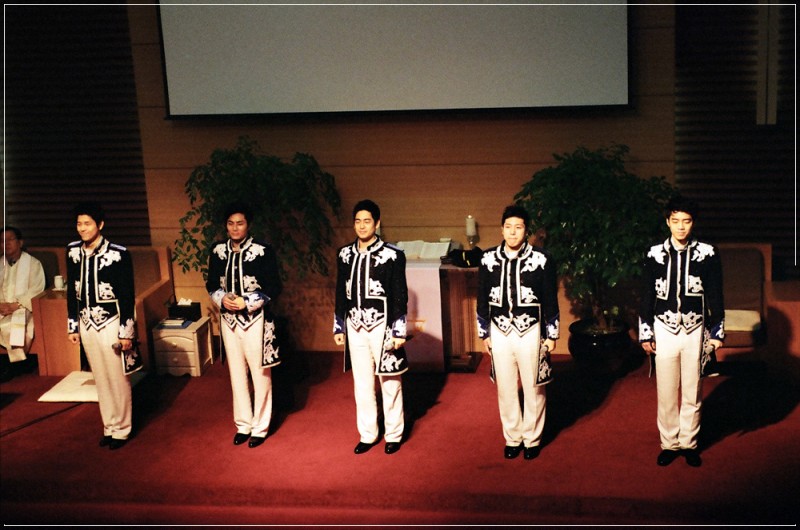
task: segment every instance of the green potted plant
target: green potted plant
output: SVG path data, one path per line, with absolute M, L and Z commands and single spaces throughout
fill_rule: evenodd
M 328 275 L 327 256 L 333 233 L 329 215 L 339 216 L 341 200 L 332 175 L 322 170 L 316 160 L 310 155 L 298 153 L 288 162 L 276 156 L 262 154 L 256 141 L 241 136 L 233 149 L 219 148 L 213 151 L 209 162 L 193 170 L 185 185 L 191 208 L 180 220 L 180 236 L 175 242 L 172 258 L 184 271 L 197 270 L 207 274 L 208 257 L 212 242 L 225 235 L 225 226 L 221 216 L 227 204 L 236 200 L 245 200 L 253 207 L 254 216 L 249 233 L 267 240 L 275 249 L 284 277 L 292 270 L 303 276 L 310 272 Z
M 559 276 L 563 279 L 567 295 L 578 312 L 579 320 L 570 326 L 570 351 L 576 357 L 589 353 L 577 351 L 573 339 L 580 339 L 577 345 L 602 347 L 604 336 L 608 336 L 615 345 L 631 343 L 628 334 L 629 325 L 622 316 L 613 292 L 623 283 L 640 275 L 643 254 L 665 229 L 662 210 L 675 189 L 662 177 L 641 178 L 626 170 L 625 164 L 629 149 L 627 145 L 613 144 L 593 150 L 579 145 L 572 153 L 554 154 L 555 165 L 537 171 L 515 196 L 516 202 L 526 208 L 531 215 L 532 229 L 545 236 L 545 246 L 558 265 Z

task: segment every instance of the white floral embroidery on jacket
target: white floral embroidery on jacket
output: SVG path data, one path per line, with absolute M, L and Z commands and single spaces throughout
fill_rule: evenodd
M 547 259 L 545 255 L 540 252 L 533 252 L 525 261 L 524 265 L 521 272 L 532 272 L 539 268 L 544 269 Z
M 494 267 L 499 265 L 499 263 L 494 253 L 495 252 L 487 252 L 483 254 L 483 255 L 481 260 L 482 264 L 486 266 L 489 272 L 493 272 Z
M 121 253 L 115 250 L 109 249 L 99 257 L 99 262 L 98 269 L 102 269 L 105 267 L 110 265 L 115 262 L 121 261 Z
M 257 257 L 265 255 L 265 247 L 261 245 L 256 243 L 252 243 L 245 252 L 244 257 L 244 261 L 249 262 L 254 261 Z
M 700 277 L 696 276 L 689 275 L 687 281 L 687 288 L 689 293 L 703 293 L 703 288 L 702 281 Z
M 397 260 L 397 252 L 393 249 L 387 246 L 385 246 L 374 255 L 375 265 L 381 265 L 385 263 L 390 260 Z
M 520 296 L 521 302 L 526 303 L 531 303 L 539 299 L 534 293 L 534 291 L 532 288 L 522 285 L 520 288 Z
M 712 245 L 702 242 L 698 242 L 695 248 L 695 251 L 692 255 L 692 261 L 702 262 L 706 257 L 714 255 L 714 249 Z
M 651 257 L 658 263 L 663 265 L 665 263 L 666 253 L 665 248 L 664 250 L 663 245 L 659 244 L 660 245 L 655 245 L 651 247 L 646 257 Z
M 113 288 L 111 284 L 107 282 L 99 282 L 98 287 L 98 298 L 104 300 L 110 300 L 114 299 L 114 295 Z
M 385 292 L 382 285 L 380 281 L 369 278 L 369 295 L 376 296 L 383 295 Z

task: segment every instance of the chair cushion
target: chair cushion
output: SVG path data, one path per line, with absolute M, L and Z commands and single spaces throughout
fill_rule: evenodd
M 757 311 L 745 310 L 725 309 L 725 330 L 731 332 L 738 331 L 751 332 L 758 331 L 762 325 L 761 314 Z

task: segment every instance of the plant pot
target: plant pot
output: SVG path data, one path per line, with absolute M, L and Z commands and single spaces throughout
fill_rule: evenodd
M 569 325 L 570 337 L 568 343 L 568 348 L 573 357 L 577 360 L 592 360 L 612 358 L 628 355 L 632 342 L 628 332 L 630 327 L 623 321 L 614 321 L 609 329 L 598 329 L 593 319 L 581 319 Z

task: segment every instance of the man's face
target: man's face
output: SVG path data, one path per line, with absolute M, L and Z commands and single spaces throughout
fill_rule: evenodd
M 89 245 L 97 240 L 105 222 L 101 222 L 99 226 L 92 217 L 88 215 L 82 214 L 77 217 L 77 222 L 76 227 L 81 239 L 85 245 Z
M 15 233 L 11 230 L 6 230 L 4 233 L 4 253 L 8 260 L 16 261 L 20 256 L 23 245 L 23 241 L 17 239 Z
M 359 240 L 366 242 L 371 241 L 375 235 L 377 229 L 380 225 L 380 221 L 375 222 L 370 212 L 366 210 L 361 210 L 356 213 L 354 220 L 354 229 Z
M 682 245 L 687 243 L 691 234 L 693 225 L 693 219 L 691 215 L 685 212 L 673 211 L 666 221 L 672 236 L 678 243 Z
M 240 213 L 234 213 L 227 219 L 226 226 L 228 236 L 234 241 L 241 241 L 247 237 L 249 229 L 248 223 L 244 214 Z
M 509 217 L 504 222 L 502 229 L 503 237 L 509 250 L 515 251 L 520 249 L 525 240 L 526 230 L 526 226 L 524 220 L 518 217 Z

